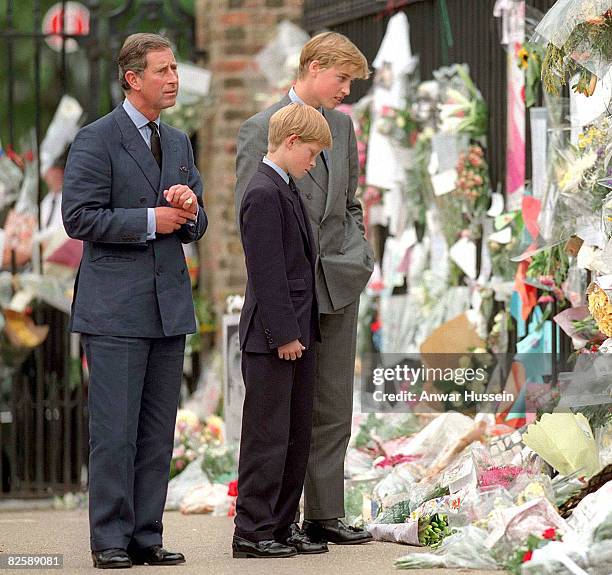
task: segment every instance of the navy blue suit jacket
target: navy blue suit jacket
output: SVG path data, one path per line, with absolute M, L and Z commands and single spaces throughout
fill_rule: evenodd
M 242 200 L 239 217 L 242 242 L 246 257 L 247 281 L 245 300 L 240 319 L 239 330 L 241 348 L 247 352 L 272 353 L 280 346 L 297 339 L 307 348 L 320 339 L 318 309 L 314 281 L 316 252 L 311 228 L 305 207 L 298 193 L 292 191 L 280 175 L 272 168 L 262 162 L 248 185 Z
M 81 129 L 72 144 L 66 167 L 62 201 L 62 214 L 65 228 L 69 236 L 84 241 L 82 261 L 76 278 L 70 326 L 72 331 L 90 334 L 141 337 L 161 337 L 192 333 L 196 329 L 190 280 L 181 244 L 199 240 L 207 228 L 207 219 L 202 200 L 203 189 L 188 136 L 161 122 L 160 131 L 163 158 L 161 171 L 139 131 L 120 104 L 114 111 Z M 147 208 L 167 205 L 162 192 L 175 184 L 187 184 L 198 197 L 199 211 L 195 226 L 184 225 L 174 233 L 157 235 L 155 240 L 147 241 Z

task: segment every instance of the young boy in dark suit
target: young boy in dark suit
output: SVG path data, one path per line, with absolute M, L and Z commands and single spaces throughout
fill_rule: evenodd
M 320 341 L 317 303 L 314 284 L 316 250 L 307 212 L 292 178 L 301 178 L 314 166 L 322 150 L 331 146 L 332 137 L 327 122 L 318 111 L 307 105 L 291 104 L 276 112 L 269 121 L 268 151 L 246 189 L 240 208 L 239 219 L 248 276 L 245 301 L 240 320 L 239 330 L 242 353 L 242 369 L 246 390 L 243 412 L 237 501 L 233 550 L 233 557 L 288 557 L 301 553 L 319 553 L 327 551 L 326 545 L 305 540 L 291 530 L 300 499 L 309 455 L 312 420 L 315 360 L 311 347 L 315 341 Z

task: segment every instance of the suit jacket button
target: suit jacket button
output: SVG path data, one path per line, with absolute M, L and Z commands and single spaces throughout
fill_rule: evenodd
M 268 336 L 270 334 L 270 330 L 266 328 L 265 330 L 264 328 L 264 334 L 265 332 Z
M 312 199 L 312 193 L 308 192 L 305 194 L 307 199 L 310 200 Z
M 139 200 L 140 204 L 145 204 L 146 202 L 146 197 L 141 197 Z

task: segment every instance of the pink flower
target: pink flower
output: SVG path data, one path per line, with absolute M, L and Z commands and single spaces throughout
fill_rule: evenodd
M 470 160 L 471 165 L 475 167 L 479 167 L 482 165 L 482 161 L 480 158 L 476 157 L 472 157 Z
M 538 298 L 537 303 L 544 304 L 550 303 L 554 302 L 554 297 L 550 295 L 543 295 Z
M 175 468 L 179 471 L 183 470 L 185 466 L 185 461 L 182 459 L 177 459 L 175 463 Z
M 506 488 L 510 486 L 519 474 L 523 471 L 521 467 L 509 465 L 507 466 L 491 467 L 481 472 L 478 482 L 481 487 L 494 486 L 498 485 Z

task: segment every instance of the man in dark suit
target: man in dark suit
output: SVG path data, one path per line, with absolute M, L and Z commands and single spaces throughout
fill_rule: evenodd
M 250 118 L 241 127 L 238 138 L 235 201 L 237 215 L 245 189 L 266 151 L 268 123 L 274 113 L 293 102 L 305 104 L 321 110 L 330 127 L 334 144 L 330 152 L 324 151 L 316 166 L 297 184 L 312 226 L 316 252 L 316 288 L 319 305 L 322 342 L 314 347 L 318 365 L 315 389 L 312 443 L 305 483 L 304 529 L 313 540 L 332 542 L 338 544 L 360 544 L 373 539 L 367 531 L 344 525 L 344 460 L 351 432 L 357 321 L 359 297 L 373 270 L 373 251 L 364 236 L 363 216 L 360 201 L 355 196 L 359 173 L 356 138 L 350 117 L 333 109 L 349 94 L 352 79 L 368 77 L 367 61 L 355 45 L 343 35 L 327 31 L 312 38 L 302 49 L 298 79 L 287 95 L 274 105 Z
M 315 256 L 314 241 L 306 210 L 292 178 L 302 178 L 316 163 L 316 158 L 322 149 L 331 146 L 331 134 L 324 117 L 313 108 L 294 104 L 279 111 L 270 120 L 268 152 L 247 187 L 240 209 L 241 236 L 244 248 L 248 279 L 239 328 L 242 352 L 242 368 L 246 390 L 243 413 L 233 554 L 234 558 L 255 557 L 288 557 L 301 553 L 323 553 L 328 546 L 299 538 L 290 528 L 298 508 L 307 465 L 312 425 L 313 396 L 315 379 L 315 355 L 311 349 L 315 341 L 320 341 L 317 302 L 315 292 Z
M 162 547 L 162 517 L 166 494 L 183 363 L 185 335 L 196 330 L 190 280 L 181 244 L 199 240 L 206 230 L 207 220 L 202 201 L 203 188 L 187 135 L 159 121 L 160 111 L 175 104 L 178 87 L 176 63 L 169 41 L 155 34 L 135 34 L 127 38 L 118 56 L 119 76 L 126 99 L 109 114 L 80 130 L 72 146 L 66 167 L 62 206 L 63 221 L 68 235 L 84 241 L 84 251 L 76 281 L 71 318 L 71 331 L 81 333 L 89 368 L 89 419 L 90 435 L 89 502 L 90 538 L 94 567 L 103 568 L 130 567 L 134 564 L 171 565 L 184 562 L 184 555 L 167 551 Z

